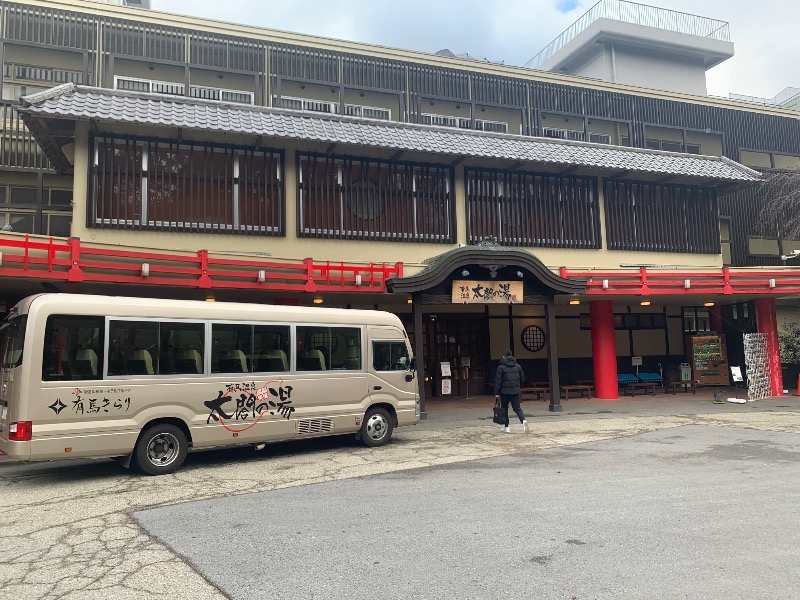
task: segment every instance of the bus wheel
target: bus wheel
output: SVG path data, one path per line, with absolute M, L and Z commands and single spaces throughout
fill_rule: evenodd
M 392 434 L 393 426 L 392 420 L 389 414 L 384 408 L 370 408 L 366 413 L 360 432 L 360 438 L 366 446 L 373 447 L 384 445 L 390 440 Z
M 152 425 L 143 431 L 134 451 L 134 460 L 139 469 L 148 475 L 159 475 L 173 473 L 184 463 L 188 450 L 187 440 L 183 431 L 174 425 L 166 423 Z

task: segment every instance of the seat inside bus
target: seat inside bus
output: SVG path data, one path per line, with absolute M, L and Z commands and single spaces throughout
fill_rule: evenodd
M 127 362 L 127 366 L 129 374 L 140 375 L 154 375 L 153 371 L 152 358 L 147 350 L 134 350 L 131 357 Z
M 183 374 L 200 374 L 204 373 L 202 356 L 198 350 L 192 349 L 181 351 L 175 362 L 176 372 Z
M 299 353 L 297 358 L 299 370 L 308 371 L 322 371 L 326 370 L 326 364 L 324 355 L 319 349 L 313 348 L 313 349 Z
M 74 362 L 74 366 L 77 373 L 83 379 L 97 377 L 97 355 L 94 350 L 88 348 L 77 351 Z
M 237 349 L 222 353 L 218 360 L 218 371 L 224 373 L 244 373 L 249 372 L 247 363 L 247 359 L 243 351 Z

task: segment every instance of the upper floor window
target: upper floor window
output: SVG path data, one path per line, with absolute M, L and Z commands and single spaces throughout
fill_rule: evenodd
M 85 74 L 79 71 L 32 65 L 26 65 L 6 63 L 2 66 L 4 75 L 2 98 L 9 100 L 18 100 L 23 96 L 34 94 L 60 84 L 71 82 L 78 84 L 83 84 L 85 80 Z
M 629 126 L 627 122 L 599 118 L 594 116 L 586 117 L 578 115 L 543 112 L 541 116 L 541 136 L 546 137 L 577 141 L 586 141 L 594 143 L 617 145 L 628 145 L 629 133 Z
M 722 156 L 722 149 L 723 137 L 721 133 L 709 130 L 699 130 L 684 128 L 663 127 L 647 125 L 645 147 L 651 149 L 672 152 L 707 155 L 712 156 Z
M 147 93 L 184 96 L 186 91 L 186 86 L 182 83 L 154 80 L 150 80 L 124 76 L 114 76 L 114 83 L 115 89 Z M 193 98 L 229 103 L 246 104 L 250 105 L 254 104 L 254 96 L 253 92 L 241 90 L 232 90 L 220 88 L 196 85 L 189 85 L 189 96 Z
M 95 146 L 91 172 L 93 181 L 93 227 L 172 230 L 211 233 L 243 233 L 259 235 L 282 235 L 284 214 L 281 154 L 275 152 L 193 143 L 164 142 L 127 138 L 98 137 L 94 140 Z
M 298 229 L 300 236 L 313 237 L 402 241 L 452 242 L 454 234 L 453 215 L 453 204 L 450 185 L 451 169 L 443 166 L 411 164 L 354 158 L 337 158 L 301 153 L 298 157 L 299 218 Z

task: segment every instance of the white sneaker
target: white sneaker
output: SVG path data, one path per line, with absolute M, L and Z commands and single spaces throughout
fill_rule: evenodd
M 529 428 L 528 421 L 526 420 L 524 420 L 522 424 L 523 425 L 524 433 L 527 434 L 529 433 Z
M 511 427 L 505 426 L 507 427 L 503 427 L 502 430 L 503 433 L 511 433 L 510 428 Z

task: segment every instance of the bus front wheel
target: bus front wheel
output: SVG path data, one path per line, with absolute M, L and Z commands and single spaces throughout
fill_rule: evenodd
M 134 451 L 134 461 L 140 470 L 149 475 L 160 475 L 175 472 L 183 463 L 189 450 L 186 436 L 182 430 L 176 426 L 168 423 L 157 423 L 145 429 L 141 435 Z
M 360 432 L 360 438 L 365 445 L 371 447 L 375 447 L 387 444 L 391 437 L 393 428 L 393 422 L 388 412 L 382 408 L 371 408 L 366 413 Z

